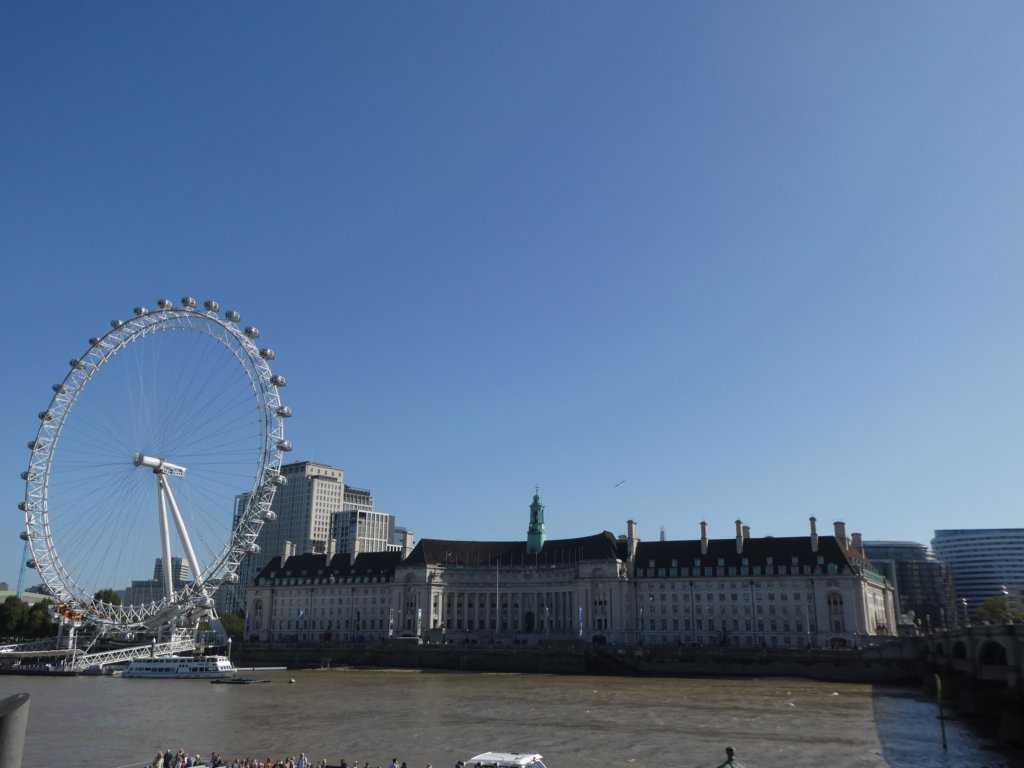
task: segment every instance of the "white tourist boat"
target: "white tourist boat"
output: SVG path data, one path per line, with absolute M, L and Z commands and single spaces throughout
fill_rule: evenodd
M 494 752 L 487 752 L 465 760 L 463 764 L 466 768 L 545 768 L 541 754 Z
M 209 679 L 230 678 L 235 675 L 236 669 L 227 657 L 218 655 L 202 656 L 149 656 L 132 659 L 121 676 L 127 678 L 146 678 Z

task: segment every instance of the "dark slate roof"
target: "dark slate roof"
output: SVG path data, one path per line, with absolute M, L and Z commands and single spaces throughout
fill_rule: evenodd
M 539 554 L 527 553 L 527 541 L 473 541 L 421 539 L 405 561 L 408 564 L 494 565 L 499 564 L 509 566 L 532 565 L 567 565 L 584 560 L 615 559 L 619 557 L 619 546 L 613 534 L 606 532 L 579 538 L 546 540 Z
M 717 567 L 721 558 L 724 568 L 735 567 L 738 573 L 744 557 L 750 566 L 766 566 L 770 556 L 775 566 L 792 567 L 794 557 L 801 573 L 809 566 L 812 572 L 826 572 L 829 564 L 834 564 L 839 571 L 855 566 L 870 568 L 870 563 L 859 553 L 842 545 L 834 536 L 819 536 L 817 553 L 812 551 L 810 536 L 794 537 L 770 537 L 745 539 L 741 553 L 737 553 L 736 538 L 708 540 L 708 554 L 701 554 L 701 540 L 639 542 L 635 560 L 635 569 L 649 569 L 652 560 L 656 569 L 669 569 L 675 559 L 679 568 L 693 568 L 697 559 L 701 561 L 701 576 L 705 567 Z M 818 556 L 823 557 L 824 565 L 819 565 Z
M 396 566 L 401 562 L 401 553 L 396 551 L 360 553 L 354 561 L 350 563 L 350 556 L 346 553 L 335 555 L 328 564 L 325 554 L 305 554 L 292 556 L 282 565 L 280 556 L 274 557 L 259 573 L 256 578 L 260 580 L 290 578 L 335 579 L 335 581 L 358 578 L 373 577 L 385 577 L 391 579 L 394 575 Z

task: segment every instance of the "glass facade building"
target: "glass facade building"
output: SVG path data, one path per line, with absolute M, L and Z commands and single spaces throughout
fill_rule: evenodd
M 936 530 L 931 545 L 937 559 L 952 567 L 957 599 L 962 600 L 966 599 L 968 612 L 973 614 L 986 598 L 1003 595 L 1004 588 L 1011 592 L 1024 585 L 1024 528 L 1004 528 L 1000 529 L 958 529 Z

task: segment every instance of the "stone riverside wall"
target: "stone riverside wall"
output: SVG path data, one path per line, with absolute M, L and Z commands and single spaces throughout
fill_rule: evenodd
M 436 670 L 641 676 L 758 676 L 800 677 L 825 681 L 857 683 L 922 684 L 923 667 L 914 660 L 869 658 L 852 651 L 806 651 L 784 652 L 689 649 L 619 649 L 581 644 L 554 644 L 544 647 L 502 648 L 397 644 L 383 643 L 370 646 L 334 647 L 253 645 L 235 649 L 234 660 L 237 666 L 286 666 L 299 668 L 339 666 L 413 668 Z

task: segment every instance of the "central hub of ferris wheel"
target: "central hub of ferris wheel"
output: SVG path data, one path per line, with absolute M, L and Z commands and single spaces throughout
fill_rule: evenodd
M 185 477 L 187 468 L 166 461 L 160 458 L 137 453 L 134 458 L 134 466 L 151 468 L 156 475 L 164 589 L 168 603 L 173 603 L 175 598 L 174 587 L 172 582 L 171 551 L 168 514 L 169 507 L 179 539 L 190 567 L 195 578 L 204 602 L 208 602 L 208 596 L 202 582 L 202 570 L 192 544 L 184 521 L 169 483 L 169 477 Z
M 181 477 L 186 475 L 186 468 L 181 466 L 166 462 L 164 459 L 148 456 L 141 453 L 137 453 L 134 458 L 134 462 L 135 466 L 142 466 L 152 468 L 155 474 L 163 474 Z

